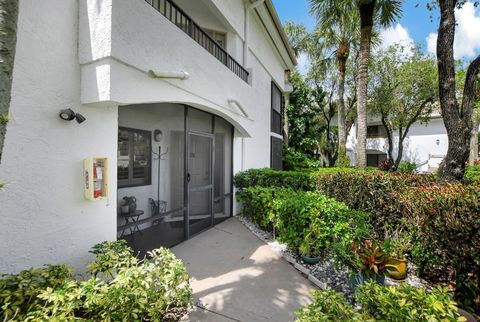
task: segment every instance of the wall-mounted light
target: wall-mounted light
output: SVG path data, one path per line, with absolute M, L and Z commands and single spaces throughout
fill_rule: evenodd
M 76 120 L 78 124 L 80 124 L 84 122 L 86 120 L 84 116 L 78 113 L 75 113 L 72 109 L 68 108 L 69 109 L 64 109 L 60 111 L 59 115 L 61 119 L 67 121 L 71 121 L 74 119 Z
M 163 132 L 161 130 L 157 129 L 155 130 L 154 130 L 153 134 L 153 138 L 155 142 L 159 142 L 161 141 L 163 136 Z
M 438 145 L 440 144 L 440 140 L 438 138 L 436 141 L 437 146 Z

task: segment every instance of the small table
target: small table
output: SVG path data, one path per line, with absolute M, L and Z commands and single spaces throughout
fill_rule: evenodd
M 129 227 L 130 231 L 130 235 L 136 232 L 134 231 L 138 231 L 141 235 L 142 233 L 138 226 L 139 217 L 144 214 L 144 210 L 136 210 L 136 211 L 129 213 L 125 214 L 121 214 L 121 215 L 125 220 L 125 224 L 120 237 L 121 238 L 124 236 L 125 228 L 128 224 L 134 224 L 133 229 L 132 231 L 132 227 Z

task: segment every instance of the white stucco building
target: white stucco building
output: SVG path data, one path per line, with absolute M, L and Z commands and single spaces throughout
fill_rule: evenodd
M 448 138 L 445 126 L 441 117 L 438 113 L 433 113 L 428 123 L 417 122 L 412 125 L 404 142 L 403 156 L 402 160 L 416 163 L 418 172 L 433 172 L 438 169 L 439 165 L 447 153 L 448 145 Z M 386 132 L 379 117 L 369 116 L 367 119 L 367 166 L 377 167 L 381 162 L 387 158 L 388 146 L 388 142 Z M 347 151 L 352 164 L 355 164 L 356 150 L 356 129 L 355 124 L 350 131 L 347 140 Z M 398 148 L 398 131 L 396 131 L 394 137 L 394 147 L 393 154 L 396 159 Z
M 88 249 L 97 242 L 124 238 L 139 252 L 162 245 L 172 246 L 234 214 L 232 174 L 248 168 L 277 167 L 281 161 L 281 111 L 284 93 L 289 91 L 285 75 L 297 63 L 270 0 L 21 0 L 10 112 L 12 119 L 8 125 L 0 172 L 0 179 L 8 184 L 0 193 L 0 257 L 0 272 L 15 272 L 31 266 L 63 262 L 79 267 L 89 258 Z M 137 210 L 144 212 L 136 216 L 122 216 L 123 197 L 136 197 Z M 84 160 L 93 157 L 94 168 L 84 168 Z M 83 196 L 86 185 L 92 192 L 93 202 Z M 59 117 L 60 110 L 65 110 L 62 117 L 74 119 L 68 122 Z M 138 222 L 125 225 L 126 219 Z

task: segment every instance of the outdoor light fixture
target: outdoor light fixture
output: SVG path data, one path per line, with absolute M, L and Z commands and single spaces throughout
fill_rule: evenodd
M 155 142 L 159 142 L 161 141 L 163 136 L 163 132 L 161 130 L 157 129 L 153 131 L 153 137 Z
M 437 146 L 438 145 L 440 144 L 440 140 L 438 138 L 436 141 Z
M 61 119 L 67 121 L 71 121 L 74 119 L 76 120 L 78 124 L 80 124 L 84 122 L 86 120 L 84 116 L 78 113 L 75 113 L 72 109 L 68 108 L 69 109 L 64 109 L 60 111 L 59 115 Z

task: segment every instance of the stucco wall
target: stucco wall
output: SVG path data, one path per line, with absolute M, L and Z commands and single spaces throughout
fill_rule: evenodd
M 143 0 L 22 0 L 20 8 L 17 55 L 15 65 L 11 109 L 13 119 L 8 126 L 4 152 L 0 169 L 0 179 L 9 183 L 0 194 L 0 226 L 3 230 L 0 240 L 0 272 L 14 272 L 28 267 L 51 263 L 65 262 L 81 268 L 89 256 L 87 252 L 94 243 L 116 239 L 117 215 L 117 185 L 116 181 L 117 155 L 118 105 L 150 103 L 183 103 L 221 116 L 235 126 L 234 153 L 234 170 L 270 166 L 270 83 L 272 79 L 283 89 L 285 66 L 257 17 L 250 20 L 251 42 L 247 67 L 253 71 L 251 83 L 247 84 Z M 91 202 L 83 198 L 82 161 L 89 156 L 107 156 L 110 162 L 109 200 Z M 233 6 L 225 6 L 221 1 L 212 1 L 211 5 L 226 12 L 223 18 L 232 24 L 227 28 L 237 57 L 242 53 L 244 10 L 239 10 L 242 2 L 237 0 Z M 160 71 L 186 71 L 190 73 L 188 81 L 151 79 L 146 73 L 149 69 Z M 87 120 L 81 124 L 63 121 L 58 116 L 59 110 L 69 108 L 84 115 Z
M 88 107 L 80 105 L 80 72 L 77 43 L 78 13 L 76 1 L 44 0 L 25 0 L 20 2 L 17 51 L 14 69 L 11 109 L 12 120 L 8 125 L 5 147 L 0 170 L 0 180 L 9 183 L 0 194 L 0 258 L 0 272 L 13 272 L 32 266 L 38 266 L 48 263 L 66 262 L 80 268 L 89 256 L 87 251 L 95 243 L 115 238 L 116 213 L 115 209 L 116 181 L 115 161 L 110 168 L 110 200 L 93 202 L 83 199 L 83 159 L 92 156 L 106 156 L 113 162 L 116 157 L 117 109 L 115 105 L 101 108 Z M 58 116 L 59 111 L 68 107 L 85 116 L 87 120 L 81 126 L 75 122 L 62 121 Z

